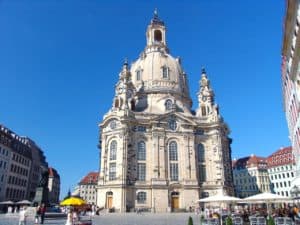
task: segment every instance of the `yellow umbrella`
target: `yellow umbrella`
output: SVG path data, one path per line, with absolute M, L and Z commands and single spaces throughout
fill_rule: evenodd
M 77 197 L 72 197 L 68 198 L 64 200 L 60 203 L 60 205 L 65 206 L 77 206 L 84 205 L 86 204 L 85 200 L 82 199 Z

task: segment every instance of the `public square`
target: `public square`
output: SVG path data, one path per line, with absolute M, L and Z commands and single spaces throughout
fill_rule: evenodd
M 95 225 L 183 225 L 188 224 L 188 219 L 190 215 L 193 219 L 194 225 L 200 225 L 200 216 L 193 213 L 140 213 L 142 214 L 130 213 L 125 214 L 121 213 L 107 213 L 92 217 L 92 224 Z M 9 215 L 5 214 L 0 214 L 0 225 L 18 225 L 18 214 L 13 214 Z M 57 218 L 59 219 L 49 219 L 45 220 L 45 225 L 65 225 L 66 219 Z M 33 216 L 28 218 L 26 225 L 34 225 L 34 221 Z

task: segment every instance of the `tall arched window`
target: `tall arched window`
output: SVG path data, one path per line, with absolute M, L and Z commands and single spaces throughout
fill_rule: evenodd
M 178 160 L 177 147 L 177 143 L 175 141 L 171 141 L 173 142 L 170 142 L 169 147 L 169 160 L 172 161 L 176 161 Z
M 206 181 L 206 173 L 205 156 L 205 150 L 204 145 L 200 143 L 199 145 L 198 143 L 197 150 L 198 157 L 197 155 L 198 163 L 198 177 L 200 182 L 202 182 Z
M 138 141 L 138 146 L 137 159 L 140 160 L 146 160 L 146 154 L 145 143 L 144 141 L 140 141 L 139 143 Z
M 113 140 L 110 145 L 110 155 L 109 159 L 112 160 L 116 160 L 117 148 L 117 142 L 114 140 Z
M 169 145 L 169 152 L 170 170 L 170 177 L 171 181 L 178 181 L 178 158 L 177 147 L 177 143 L 175 141 L 171 141 Z
M 198 144 L 197 149 L 198 147 L 197 151 L 198 155 L 198 162 L 202 162 L 205 161 L 205 153 L 203 144 Z
M 137 161 L 138 159 L 137 168 L 137 180 L 140 181 L 145 181 L 146 179 L 146 161 L 145 163 L 146 157 L 146 153 L 145 142 L 143 141 L 139 141 L 137 147 Z

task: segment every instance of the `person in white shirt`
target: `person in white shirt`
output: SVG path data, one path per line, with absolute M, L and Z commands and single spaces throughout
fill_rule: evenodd
M 19 225 L 26 225 L 26 220 L 28 215 L 27 214 L 27 209 L 25 205 L 23 208 L 22 207 L 19 213 Z

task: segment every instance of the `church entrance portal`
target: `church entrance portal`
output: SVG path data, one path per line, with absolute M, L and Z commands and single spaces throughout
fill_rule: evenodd
M 177 211 L 175 210 L 179 209 L 179 192 L 172 192 L 171 195 L 171 205 L 172 211 Z
M 113 192 L 109 191 L 111 192 L 107 192 L 106 195 L 106 208 L 110 209 L 111 208 L 113 207 Z

